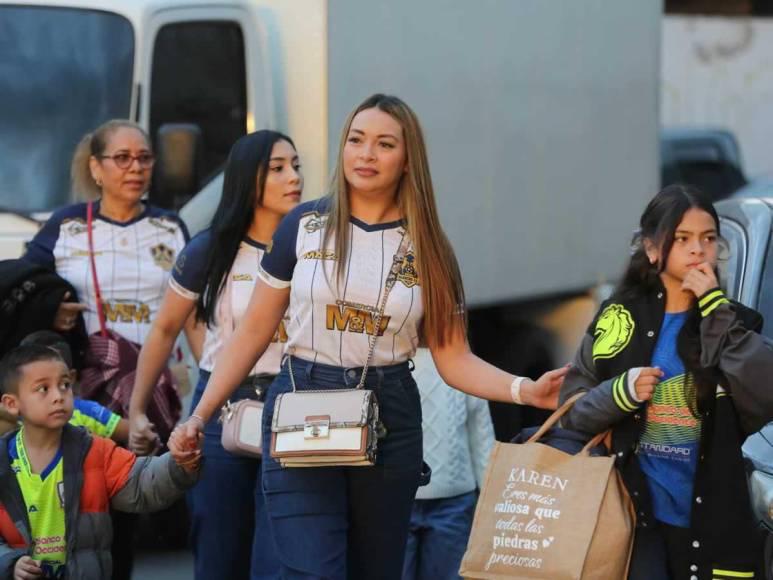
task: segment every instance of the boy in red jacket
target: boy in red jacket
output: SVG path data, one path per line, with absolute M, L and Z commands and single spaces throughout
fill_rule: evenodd
M 156 458 L 139 458 L 107 439 L 92 436 L 83 429 L 67 425 L 74 408 L 69 369 L 58 353 L 49 347 L 30 345 L 11 350 L 0 362 L 0 390 L 5 408 L 22 419 L 21 428 L 0 438 L 0 579 L 64 578 L 93 579 L 109 578 L 111 574 L 110 550 L 112 537 L 109 508 L 133 512 L 146 512 L 162 509 L 180 497 L 196 480 L 197 464 L 190 459 L 197 456 L 197 451 L 181 452 L 174 437 L 169 444 L 171 453 Z

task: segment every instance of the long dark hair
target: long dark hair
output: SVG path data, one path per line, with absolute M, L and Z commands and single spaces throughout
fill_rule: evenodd
M 634 298 L 648 295 L 662 286 L 660 275 L 664 270 L 674 242 L 675 232 L 688 210 L 695 208 L 706 212 L 713 218 L 718 237 L 720 233 L 720 223 L 716 211 L 709 198 L 697 188 L 688 185 L 674 184 L 664 188 L 652 199 L 641 216 L 639 230 L 633 238 L 631 261 L 614 295 L 624 298 Z M 703 367 L 700 362 L 701 356 L 700 327 L 701 316 L 696 300 L 691 309 L 677 340 L 677 351 L 687 370 L 684 386 L 685 397 L 694 415 L 705 409 L 712 399 L 721 376 L 717 369 Z M 652 265 L 646 252 L 645 243 L 653 244 L 659 250 L 660 260 Z
M 217 300 L 225 285 L 227 276 L 233 264 L 240 245 L 252 223 L 256 207 L 262 203 L 266 179 L 273 147 L 279 141 L 286 141 L 295 148 L 293 141 L 287 136 L 279 132 L 270 130 L 262 130 L 242 136 L 232 147 L 226 163 L 222 195 L 211 223 L 211 241 L 208 251 L 206 266 L 207 277 L 205 286 L 198 299 L 196 318 L 210 326 L 214 321 Z

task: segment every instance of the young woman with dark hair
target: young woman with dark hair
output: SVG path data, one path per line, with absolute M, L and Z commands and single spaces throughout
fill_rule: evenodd
M 762 553 L 761 538 L 751 513 L 741 446 L 746 436 L 773 419 L 773 391 L 766 384 L 773 371 L 773 351 L 759 333 L 763 320 L 758 313 L 726 298 L 718 283 L 716 267 L 722 247 L 718 215 L 707 197 L 695 188 L 673 184 L 658 193 L 643 212 L 630 263 L 617 292 L 604 304 L 590 326 L 561 389 L 561 402 L 580 392 L 586 393 L 563 419 L 563 426 L 592 434 L 612 429 L 612 449 L 637 511 L 637 527 L 629 579 L 704 579 L 755 578 Z
M 147 452 L 155 437 L 144 411 L 162 364 L 168 356 L 184 322 L 193 310 L 207 328 L 200 362 L 200 378 L 192 403 L 193 409 L 197 406 L 222 347 L 245 312 L 257 277 L 260 260 L 281 218 L 299 203 L 303 185 L 298 155 L 290 138 L 278 132 L 263 130 L 242 137 L 233 145 L 226 164 L 222 197 L 209 228 L 194 237 L 179 256 L 163 304 L 141 352 L 130 410 L 131 431 L 130 440 L 133 449 Z M 216 578 L 277 578 L 278 564 L 268 528 L 260 482 L 261 459 L 234 456 L 223 449 L 217 413 L 204 427 L 203 455 L 206 465 L 199 482 L 189 494 L 195 562 L 195 577 L 200 580 Z M 272 341 L 259 360 L 255 360 L 231 398 L 231 402 L 246 398 L 258 399 L 278 371 L 286 336 L 281 316 L 272 328 Z
M 270 343 L 272 333 L 289 304 L 288 355 L 267 396 L 263 425 L 264 442 L 270 440 L 270 427 L 277 395 L 291 391 L 291 371 L 299 390 L 356 387 L 374 340 L 365 386 L 376 393 L 385 436 L 379 441 L 377 465 L 366 467 L 283 468 L 267 454 L 264 458 L 263 488 L 283 578 L 396 579 L 401 576 L 411 511 L 422 468 L 421 400 L 408 363 L 422 337 L 426 339 L 440 373 L 448 384 L 479 397 L 546 407 L 554 406 L 566 368 L 548 372 L 536 381 L 506 373 L 474 356 L 467 343 L 464 297 L 457 260 L 439 222 L 423 135 L 416 114 L 399 98 L 378 94 L 367 99 L 349 115 L 343 130 L 331 193 L 322 199 L 300 205 L 281 222 L 262 261 L 260 276 L 247 312 L 220 356 L 208 387 L 188 421 L 181 426 L 189 443 L 195 444 L 201 431 Z M 382 317 L 378 314 L 385 285 L 397 253 L 396 278 Z

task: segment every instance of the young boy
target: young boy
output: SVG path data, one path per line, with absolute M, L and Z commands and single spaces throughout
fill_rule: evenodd
M 94 435 L 109 438 L 123 445 L 128 442 L 129 428 L 129 421 L 96 402 L 80 398 L 77 382 L 77 371 L 73 369 L 71 349 L 69 345 L 61 335 L 55 332 L 47 330 L 30 333 L 21 341 L 21 345 L 35 344 L 52 348 L 57 351 L 70 370 L 70 376 L 74 394 L 73 413 L 69 422 L 71 425 L 84 427 Z
M 90 435 L 87 431 L 67 424 L 74 410 L 69 368 L 53 348 L 37 345 L 24 345 L 10 351 L 0 362 L 0 389 L 2 403 L 10 413 L 22 419 L 21 428 L 0 438 L 0 579 L 64 578 L 95 579 L 110 578 L 112 565 L 110 555 L 112 535 L 109 508 L 132 512 L 147 512 L 162 509 L 180 497 L 196 480 L 198 450 L 181 452 L 174 437 L 170 441 L 171 453 L 181 460 L 179 466 L 170 454 L 152 458 L 139 458 L 107 439 Z

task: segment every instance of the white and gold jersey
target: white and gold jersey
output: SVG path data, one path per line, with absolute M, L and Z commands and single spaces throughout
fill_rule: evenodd
M 171 212 L 147 205 L 139 216 L 128 222 L 116 222 L 99 214 L 99 203 L 96 202 L 92 229 L 96 268 L 107 326 L 127 339 L 139 344 L 143 343 L 159 308 L 178 254 L 184 246 L 188 238 L 187 230 L 180 218 Z M 87 331 L 90 335 L 100 329 L 89 257 L 86 203 L 80 203 L 66 207 L 54 213 L 30 243 L 25 258 L 55 270 L 57 274 L 68 281 L 77 291 L 79 301 L 87 305 L 87 310 L 83 313 Z
M 377 313 L 393 258 L 405 233 L 402 221 L 371 225 L 354 218 L 350 219 L 350 250 L 341 279 L 337 281 L 334 269 L 339 257 L 335 255 L 333 236 L 325 249 L 321 246 L 327 214 L 325 200 L 303 203 L 284 218 L 262 260 L 260 275 L 262 280 L 276 288 L 291 288 L 287 327 L 288 351 L 303 359 L 349 368 L 363 366 L 367 358 L 369 337 L 378 334 L 372 365 L 389 365 L 405 361 L 413 355 L 418 344 L 418 330 L 423 314 L 420 282 L 413 252 L 410 248 L 402 260 L 396 283 L 389 296 L 384 315 L 379 328 L 375 328 Z
M 213 371 L 219 353 L 246 312 L 258 275 L 259 265 L 265 250 L 265 245 L 246 237 L 241 243 L 216 306 L 214 324 L 207 328 L 199 367 L 206 371 Z M 180 254 L 173 270 L 170 287 L 180 295 L 191 300 L 197 300 L 206 285 L 208 253 L 212 243 L 211 230 L 207 229 L 196 235 Z M 272 342 L 253 368 L 249 375 L 274 375 L 278 373 L 287 338 L 285 327 L 287 321 L 283 320 L 276 331 Z

